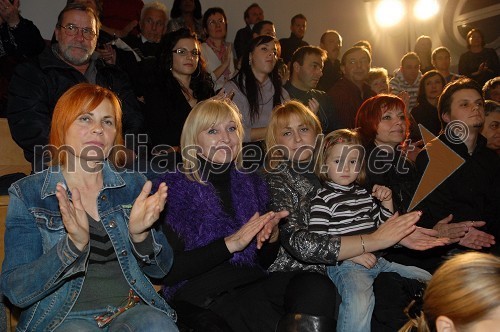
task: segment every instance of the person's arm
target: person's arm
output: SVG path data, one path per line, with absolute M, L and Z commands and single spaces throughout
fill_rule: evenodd
M 298 260 L 304 262 L 314 264 L 325 264 L 332 265 L 336 263 L 340 249 L 340 237 L 326 234 L 319 234 L 308 231 L 307 226 L 308 220 L 304 220 L 303 211 L 300 209 L 306 208 L 300 206 L 300 202 L 294 201 L 295 192 L 286 181 L 282 174 L 270 174 L 267 178 L 271 200 L 270 208 L 275 211 L 284 210 L 289 211 L 289 216 L 283 220 L 279 228 L 279 237 L 281 245 L 286 249 L 288 253 Z
M 7 116 L 12 136 L 14 140 L 24 151 L 24 157 L 36 167 L 43 165 L 42 156 L 42 148 L 48 144 L 48 139 L 51 121 L 51 112 L 52 102 L 48 94 L 50 92 L 44 75 L 36 64 L 31 62 L 18 65 L 16 69 L 9 85 L 9 92 L 7 112 Z
M 163 225 L 163 230 L 169 243 L 173 247 L 174 258 L 172 267 L 164 280 L 166 285 L 173 285 L 183 280 L 187 280 L 208 271 L 218 265 L 230 259 L 233 255 L 229 252 L 223 237 L 205 246 L 191 250 L 185 250 L 183 241 L 173 230 L 167 223 Z
M 66 233 L 52 248 L 44 252 L 40 231 L 37 226 L 37 221 L 23 201 L 19 187 L 14 186 L 9 189 L 10 199 L 6 221 L 5 248 L 5 257 L 2 268 L 1 281 L 1 288 L 4 295 L 16 306 L 23 308 L 30 306 L 50 295 L 68 280 L 85 271 L 87 258 L 89 254 L 88 245 L 81 253 L 73 244 Z M 60 217 L 52 219 L 52 227 L 58 227 L 65 228 Z
M 45 42 L 42 37 L 39 30 L 31 21 L 19 16 L 19 22 L 14 25 L 9 27 L 10 32 L 14 38 L 14 39 L 16 45 L 12 53 L 18 56 L 23 56 L 28 57 L 37 55 L 41 53 L 45 46 Z

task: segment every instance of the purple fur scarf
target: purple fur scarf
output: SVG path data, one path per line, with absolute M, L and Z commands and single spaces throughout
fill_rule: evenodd
M 235 216 L 231 217 L 223 211 L 223 206 L 212 184 L 203 185 L 197 182 L 189 180 L 182 172 L 167 173 L 159 180 L 168 184 L 167 210 L 165 221 L 183 241 L 185 245 L 185 250 L 190 250 L 202 247 L 214 241 L 234 233 L 238 230 L 257 212 L 261 214 L 266 212 L 268 200 L 267 186 L 264 180 L 256 174 L 244 174 L 238 171 L 233 167 L 231 171 L 231 190 L 232 204 Z M 234 265 L 241 266 L 252 266 L 256 264 L 256 245 L 253 241 L 245 250 L 235 253 L 229 262 Z M 164 288 L 164 294 L 169 298 L 181 285 Z

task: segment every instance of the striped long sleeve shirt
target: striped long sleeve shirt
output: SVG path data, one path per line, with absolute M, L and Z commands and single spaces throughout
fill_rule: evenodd
M 393 214 L 379 204 L 365 189 L 355 184 L 344 186 L 331 182 L 326 182 L 323 188 L 319 190 L 313 201 L 312 199 L 310 221 L 308 227 L 310 231 L 323 234 L 327 233 L 332 235 L 361 234 L 369 233 L 375 230 Z

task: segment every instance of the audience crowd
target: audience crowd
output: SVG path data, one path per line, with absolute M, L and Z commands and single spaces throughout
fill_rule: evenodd
M 10 201 L 5 222 L 5 256 L 0 277 L 0 306 L 18 307 L 18 329 L 24 331 L 116 331 L 127 328 L 137 331 L 289 331 L 460 331 L 462 326 L 495 329 L 500 307 L 497 297 L 500 220 L 500 65 L 496 50 L 486 47 L 484 32 L 474 27 L 466 35 L 467 51 L 460 55 L 456 74 L 452 69 L 452 55 L 446 44 L 436 46 L 428 35 L 418 37 L 412 51 L 402 55 L 398 69 L 372 67 L 372 46 L 367 39 L 344 47 L 340 26 L 325 31 L 317 43 L 304 41 L 308 19 L 300 12 L 290 19 L 290 37 L 278 39 L 275 26 L 258 3 L 250 4 L 243 14 L 245 26 L 238 30 L 233 43 L 228 36 L 227 8 L 214 7 L 203 10 L 199 0 L 175 0 L 170 10 L 160 1 L 68 0 L 57 16 L 51 41 L 44 41 L 37 27 L 21 14 L 19 0 L 0 0 L 0 116 L 7 118 L 12 138 L 32 165 L 32 175 L 1 185 L 9 189 Z M 448 171 L 435 167 L 449 163 L 444 150 L 456 157 L 459 165 Z M 421 189 L 428 190 L 420 201 L 414 201 Z M 460 314 L 464 304 L 473 312 Z M 480 283 L 472 287 L 471 277 Z

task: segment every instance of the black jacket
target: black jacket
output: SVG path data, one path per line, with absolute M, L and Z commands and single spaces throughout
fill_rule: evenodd
M 42 160 L 43 146 L 47 146 L 53 110 L 60 96 L 70 88 L 79 83 L 88 82 L 86 77 L 80 72 L 62 60 L 54 54 L 51 48 L 47 48 L 40 55 L 29 62 L 23 63 L 17 67 L 9 86 L 9 95 L 7 115 L 12 136 L 15 141 L 24 151 L 25 158 L 32 163 L 33 170 L 39 171 L 43 169 L 44 160 Z M 123 118 L 122 116 L 123 134 L 138 134 L 143 132 L 143 116 L 127 75 L 117 67 L 104 64 L 101 60 L 97 60 L 96 67 L 97 72 L 96 79 L 96 84 L 107 88 L 116 93 L 122 104 Z

